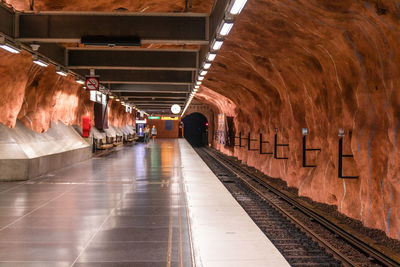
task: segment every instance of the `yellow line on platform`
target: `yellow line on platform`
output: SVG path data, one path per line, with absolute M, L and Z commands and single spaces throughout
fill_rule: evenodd
M 170 210 L 169 227 L 168 245 L 167 261 L 167 265 L 165 266 L 170 267 L 171 265 L 172 247 L 173 229 L 173 208 L 172 210 L 170 206 Z

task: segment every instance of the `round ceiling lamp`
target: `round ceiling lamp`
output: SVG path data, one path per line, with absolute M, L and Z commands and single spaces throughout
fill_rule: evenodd
M 171 111 L 173 114 L 177 114 L 181 111 L 181 107 L 177 104 L 175 104 L 171 106 Z

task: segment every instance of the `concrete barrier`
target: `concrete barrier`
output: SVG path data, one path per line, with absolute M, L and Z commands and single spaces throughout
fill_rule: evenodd
M 16 126 L 12 129 L 0 124 L 0 181 L 8 181 L 27 180 L 67 166 L 77 162 L 83 161 L 91 157 L 91 147 L 89 143 L 77 133 L 72 126 L 67 126 L 62 123 L 52 123 L 51 128 L 46 133 L 36 133 L 25 127 L 21 122 L 17 121 Z

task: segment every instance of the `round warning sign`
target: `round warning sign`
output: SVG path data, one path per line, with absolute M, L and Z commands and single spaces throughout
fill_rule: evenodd
M 99 88 L 99 78 L 97 77 L 86 77 L 86 88 L 89 90 L 98 90 Z

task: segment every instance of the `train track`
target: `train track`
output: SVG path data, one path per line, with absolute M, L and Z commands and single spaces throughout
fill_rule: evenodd
M 236 161 L 213 149 L 207 148 L 195 148 L 196 151 L 227 188 L 255 222 L 292 266 L 400 266 L 399 259 L 391 257 L 376 249 L 309 208 L 303 205 L 287 194 L 278 190 L 259 175 L 252 173 L 245 169 Z

